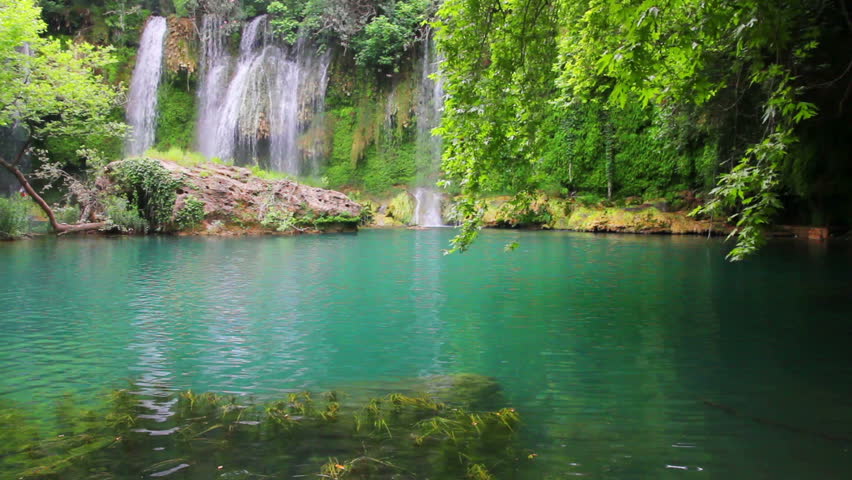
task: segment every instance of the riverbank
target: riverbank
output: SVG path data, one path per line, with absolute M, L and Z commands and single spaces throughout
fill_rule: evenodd
M 187 235 L 287 234 L 356 231 L 361 220 L 362 206 L 341 192 L 306 185 L 277 174 L 214 162 L 200 161 L 172 161 L 158 158 L 136 157 L 110 163 L 100 170 L 92 184 L 69 179 L 65 201 L 75 199 L 73 203 L 49 205 L 30 187 L 31 195 L 15 197 L 0 205 L 0 238 L 12 239 L 24 238 L 40 231 L 41 224 L 48 224 L 44 232 L 102 234 L 137 234 L 160 233 Z
M 730 233 L 731 227 L 723 222 L 690 217 L 687 210 L 670 211 L 666 202 L 658 201 L 621 207 L 582 203 L 575 199 L 549 198 L 543 195 L 527 209 L 516 209 L 512 203 L 513 198 L 509 196 L 486 197 L 483 221 L 485 228 L 531 229 L 538 230 L 567 230 L 571 231 L 608 233 L 721 235 Z M 366 226 L 376 228 L 394 228 L 414 226 L 415 199 L 410 193 L 403 191 L 393 196 L 379 199 L 369 199 L 361 201 L 372 213 Z M 452 199 L 446 198 L 443 202 L 441 212 L 444 222 L 449 225 L 456 224 Z
M 104 222 L 106 228 L 90 233 L 135 234 L 154 232 L 185 235 L 226 236 L 353 232 L 360 228 L 417 228 L 420 206 L 415 192 L 402 186 L 385 196 L 366 196 L 357 191 L 346 193 L 302 184 L 279 174 L 214 162 L 183 159 L 137 158 L 110 163 L 96 183 L 96 195 L 102 199 L 86 220 Z M 528 205 L 518 207 L 512 196 L 491 196 L 484 200 L 483 227 L 500 229 L 563 230 L 580 232 L 689 235 L 728 235 L 734 228 L 722 221 L 694 218 L 688 214 L 696 201 L 654 199 L 643 201 L 633 198 L 613 202 L 591 201 L 585 197 L 560 198 L 542 194 Z M 122 196 L 128 204 L 124 216 L 130 211 L 147 212 L 151 207 L 146 196 L 137 194 L 160 184 L 152 184 L 146 169 L 161 172 L 169 181 L 165 182 L 170 198 L 163 207 L 161 224 L 155 229 L 151 221 L 143 228 L 120 221 L 106 199 Z M 802 238 L 821 240 L 842 235 L 847 231 L 823 227 L 776 225 L 769 231 L 769 236 Z M 438 204 L 443 223 L 448 226 L 456 225 L 455 199 L 445 195 Z

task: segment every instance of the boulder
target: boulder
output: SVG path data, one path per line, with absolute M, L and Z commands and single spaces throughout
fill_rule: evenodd
M 184 166 L 170 161 L 158 160 L 164 168 L 174 176 L 182 179 L 182 186 L 178 188 L 174 212 L 178 212 L 190 196 L 204 203 L 204 220 L 209 225 L 235 225 L 245 229 L 252 228 L 262 230 L 260 224 L 267 212 L 274 208 L 284 212 L 292 212 L 295 217 L 319 218 L 324 217 L 359 217 L 362 207 L 341 192 L 308 186 L 288 179 L 266 179 L 258 177 L 246 168 L 215 163 L 201 163 L 190 166 Z M 109 189 L 112 185 L 110 172 L 117 162 L 106 167 L 106 175 L 99 179 L 98 188 Z

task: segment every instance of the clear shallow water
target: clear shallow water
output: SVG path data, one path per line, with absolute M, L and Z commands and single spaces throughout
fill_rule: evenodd
M 364 231 L 355 235 L 223 239 L 167 238 L 65 239 L 0 244 L 0 396 L 46 411 L 59 394 L 70 391 L 83 402 L 132 379 L 154 390 L 207 390 L 268 398 L 293 390 L 367 389 L 413 377 L 465 372 L 494 376 L 527 425 L 523 441 L 538 453 L 543 478 L 567 478 L 579 473 L 591 478 L 848 478 L 852 473 L 852 442 L 835 438 L 852 436 L 852 251 L 847 244 L 779 243 L 749 262 L 733 265 L 724 262 L 724 247 L 717 241 L 695 238 L 573 234 L 553 232 L 486 232 L 470 253 L 442 256 L 452 231 L 443 229 L 415 231 Z M 505 254 L 501 246 L 516 239 L 520 249 Z

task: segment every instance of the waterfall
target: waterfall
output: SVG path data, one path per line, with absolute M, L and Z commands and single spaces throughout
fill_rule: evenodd
M 238 148 L 245 152 L 252 163 L 256 162 L 261 113 L 268 109 L 269 103 L 268 98 L 264 98 L 264 93 L 271 91 L 263 86 L 268 82 L 268 71 L 265 57 L 273 47 L 267 48 L 267 17 L 263 15 L 255 18 L 244 27 L 241 39 L 238 62 L 223 98 L 221 106 L 212 120 L 216 122 L 215 137 L 215 155 L 223 159 L 232 159 L 236 156 Z
M 418 184 L 422 186 L 416 189 L 414 194 L 416 201 L 414 222 L 421 226 L 444 226 L 441 214 L 441 196 L 434 185 L 439 175 L 442 150 L 442 142 L 439 136 L 432 135 L 432 130 L 440 124 L 444 98 L 443 83 L 439 73 L 441 57 L 434 49 L 433 40 L 430 36 L 423 42 L 419 96 L 417 107 L 417 154 L 420 159 L 417 164 L 422 166 L 418 174 Z
M 421 187 L 415 189 L 414 196 L 416 202 L 413 221 L 416 225 L 424 227 L 437 227 L 444 226 L 441 213 L 441 207 L 442 199 L 440 193 L 434 188 L 429 188 Z
M 305 134 L 321 120 L 330 54 L 317 54 L 306 38 L 300 38 L 293 47 L 285 47 L 275 44 L 270 37 L 266 15 L 257 17 L 244 26 L 241 39 L 239 56 L 228 80 L 228 66 L 231 62 L 224 50 L 218 47 L 219 41 L 215 33 L 201 35 L 205 53 L 210 59 L 205 62 L 199 101 L 198 146 L 205 156 L 233 160 L 239 163 L 266 164 L 272 169 L 296 175 L 313 173 L 317 170 L 318 148 L 303 139 L 311 137 Z M 215 21 L 206 19 L 201 30 L 215 29 Z
M 200 84 L 198 91 L 199 118 L 196 129 L 198 150 L 207 157 L 211 158 L 217 155 L 217 139 L 216 135 L 218 114 L 222 106 L 226 91 L 231 58 L 227 50 L 226 42 L 227 24 L 220 16 L 209 14 L 203 17 L 200 32 L 202 49 Z
M 127 155 L 141 155 L 154 144 L 157 109 L 157 92 L 162 70 L 164 43 L 167 30 L 167 23 L 164 17 L 153 16 L 149 18 L 141 37 L 140 45 L 132 77 L 128 98 L 126 115 L 128 124 L 133 128 L 126 139 L 125 151 Z
M 299 145 L 299 136 L 307 131 L 322 113 L 328 80 L 329 53 L 317 55 L 312 52 L 311 44 L 302 36 L 293 48 L 293 59 L 280 61 L 274 97 L 277 98 L 277 107 L 273 112 L 270 124 L 271 135 L 270 158 L 271 166 L 277 170 L 295 174 L 304 174 L 316 172 L 319 154 L 315 145 Z

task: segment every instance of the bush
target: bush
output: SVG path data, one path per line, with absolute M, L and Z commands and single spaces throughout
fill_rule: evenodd
M 280 209 L 276 207 L 271 207 L 266 213 L 261 221 L 261 225 L 266 228 L 280 232 L 284 232 L 292 229 L 295 227 L 296 223 L 293 212 Z
M 29 223 L 28 216 L 32 203 L 29 199 L 14 196 L 9 198 L 0 197 L 0 238 L 5 239 L 11 239 L 21 237 L 29 232 Z
M 148 222 L 140 215 L 139 211 L 124 198 L 117 196 L 109 196 L 104 200 L 105 212 L 107 219 L 107 226 L 104 230 L 112 230 L 127 233 L 142 233 L 148 230 Z
M 55 208 L 54 212 L 56 219 L 59 223 L 73 224 L 78 222 L 80 220 L 81 212 L 79 206 L 75 205 L 67 205 L 56 209 Z
M 596 206 L 601 204 L 604 200 L 604 198 L 596 194 L 585 194 L 576 197 L 576 201 L 582 205 L 587 206 Z
M 186 230 L 194 228 L 200 224 L 204 218 L 204 203 L 193 196 L 189 195 L 184 200 L 184 205 L 175 215 L 175 222 L 180 230 Z
M 141 217 L 145 219 L 149 229 L 162 230 L 170 223 L 176 199 L 176 190 L 183 185 L 183 181 L 176 178 L 157 161 L 147 158 L 132 158 L 119 162 L 113 169 L 111 175 L 118 187 L 120 193 L 137 211 Z
M 386 4 L 382 8 L 382 14 L 373 18 L 354 39 L 355 60 L 359 65 L 380 70 L 391 69 L 398 71 L 400 61 L 405 51 L 416 37 L 415 33 L 429 16 L 432 5 L 428 0 L 402 0 Z

